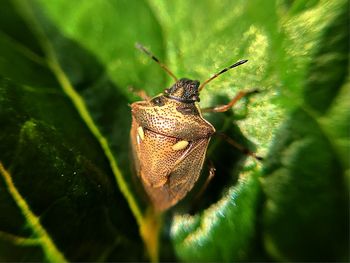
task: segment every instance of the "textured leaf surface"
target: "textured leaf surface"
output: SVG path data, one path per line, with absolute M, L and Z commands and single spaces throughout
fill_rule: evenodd
M 349 161 L 342 158 L 349 158 L 349 133 L 349 111 L 347 110 L 349 103 L 348 61 L 349 49 L 349 20 L 347 11 L 345 7 L 338 11 L 332 22 L 325 28 L 321 42 L 317 48 L 310 66 L 305 84 L 304 103 L 292 112 L 277 135 L 266 166 L 263 184 L 267 199 L 264 210 L 264 235 L 267 248 L 277 259 L 297 261 L 313 260 L 320 261 L 335 260 L 344 261 L 348 258 L 349 218 L 348 209 L 349 205 L 346 175 L 349 171 Z
M 0 2 L 0 212 L 0 261 L 138 261 L 147 259 L 139 228 L 146 227 L 146 232 L 158 236 L 145 216 L 146 205 L 132 181 L 128 148 L 130 120 L 128 104 L 137 99 L 129 90 L 129 86 L 145 90 L 151 95 L 156 95 L 171 84 L 170 78 L 152 61 L 134 48 L 135 41 L 142 43 L 170 67 L 176 76 L 204 80 L 216 72 L 240 59 L 248 59 L 249 63 L 221 76 L 205 88 L 201 95 L 201 107 L 228 102 L 240 89 L 259 88 L 262 92 L 240 102 L 233 111 L 205 116 L 216 128 L 265 157 L 265 161 L 260 164 L 216 138 L 212 139 L 208 155 L 217 168 L 216 175 L 207 190 L 199 197 L 200 185 L 180 204 L 165 215 L 160 237 L 160 256 L 162 260 L 197 261 L 239 261 L 246 260 L 265 261 L 348 260 L 348 226 L 349 138 L 349 80 L 348 69 L 349 43 L 348 12 L 345 0 L 323 1 L 197 1 L 131 1 L 117 0 L 99 1 L 35 0 L 31 1 L 8 0 Z M 147 248 L 156 251 L 152 244 Z
M 135 219 L 117 185 L 105 149 L 101 148 L 98 140 L 91 134 L 89 117 L 100 122 L 100 130 L 104 129 L 104 134 L 121 138 L 114 141 L 117 148 L 122 148 L 120 158 L 127 162 L 127 145 L 125 141 L 129 122 L 128 117 L 127 100 L 110 80 L 105 68 L 95 55 L 72 39 L 65 37 L 47 17 L 44 5 L 33 2 L 2 2 L 1 18 L 5 20 L 1 25 L 1 72 L 0 97 L 1 103 L 0 120 L 2 129 L 1 136 L 1 161 L 11 176 L 15 187 L 30 208 L 33 214 L 45 230 L 47 238 L 51 239 L 56 248 L 69 260 L 75 261 L 126 260 L 140 260 L 143 256 L 143 245 L 138 233 Z M 1 211 L 7 211 L 0 216 L 1 237 L 0 260 L 60 261 L 45 253 L 45 249 L 40 242 L 41 238 L 30 226 L 26 213 L 19 207 L 2 178 L 1 193 Z M 84 104 L 94 109 L 84 113 Z M 109 124 L 109 118 L 120 121 Z M 86 97 L 75 92 L 85 92 Z M 75 90 L 68 90 L 73 84 Z M 57 8 L 65 4 L 61 1 Z M 129 254 L 129 249 L 135 252 Z
M 347 201 L 344 176 L 345 170 L 340 163 L 342 158 L 348 158 L 349 136 L 344 134 L 349 128 L 344 126 L 348 119 L 345 103 L 348 91 L 339 92 L 347 77 L 348 45 L 346 39 L 348 33 L 345 3 L 341 1 L 321 2 L 306 6 L 302 0 L 290 6 L 271 1 L 236 2 L 224 5 L 206 6 L 198 9 L 213 12 L 213 22 L 205 16 L 201 16 L 194 11 L 193 15 L 199 19 L 206 19 L 206 23 L 194 21 L 189 30 L 196 28 L 195 38 L 200 40 L 203 46 L 191 45 L 192 38 L 182 38 L 182 43 L 176 36 L 176 25 L 188 22 L 177 9 L 164 4 L 168 16 L 161 16 L 168 24 L 170 38 L 177 49 L 195 56 L 196 48 L 213 51 L 204 53 L 205 62 L 196 68 L 190 67 L 194 71 L 205 72 L 204 66 L 214 60 L 223 61 L 238 54 L 250 59 L 249 65 L 232 73 L 234 79 L 228 74 L 222 77 L 223 83 L 219 81 L 212 84 L 205 94 L 211 93 L 216 89 L 232 97 L 231 89 L 224 85 L 238 85 L 242 87 L 263 87 L 266 93 L 257 97 L 251 102 L 248 117 L 238 123 L 245 135 L 255 143 L 262 154 L 269 146 L 269 141 L 274 145 L 267 155 L 263 183 L 266 200 L 263 208 L 264 222 L 260 226 L 260 205 L 263 199 L 259 198 L 259 185 L 246 183 L 242 178 L 223 195 L 219 202 L 198 214 L 177 216 L 173 222 L 172 231 L 177 255 L 185 261 L 242 260 L 264 260 L 271 258 L 287 261 L 322 260 L 344 260 L 347 256 Z M 271 134 L 284 118 L 292 121 L 271 140 Z M 320 114 L 331 105 L 339 110 L 341 115 Z M 286 140 L 295 142 L 297 149 L 284 149 Z M 281 172 L 275 175 L 275 160 L 281 159 Z M 253 176 L 255 169 L 247 166 L 247 171 L 239 176 Z M 187 67 L 193 63 L 180 61 L 175 64 Z M 316 117 L 302 112 L 306 106 Z M 218 159 L 227 164 L 231 162 L 222 157 Z M 176 22 L 165 19 L 169 17 L 177 17 Z M 204 30 L 207 25 L 217 30 Z M 227 47 L 235 51 L 231 56 Z M 231 176 L 221 172 L 217 176 Z M 323 134 L 323 129 L 327 129 L 329 134 Z M 274 150 L 279 144 L 282 149 Z M 339 105 L 334 99 L 338 97 Z M 342 151 L 337 153 L 335 147 Z M 220 14 L 220 22 L 216 19 Z M 203 56 L 197 56 L 199 61 Z

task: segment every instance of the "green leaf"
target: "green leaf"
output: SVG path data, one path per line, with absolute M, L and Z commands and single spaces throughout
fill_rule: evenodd
M 281 130 L 279 135 L 273 136 L 283 119 L 293 118 L 295 110 L 303 104 L 304 94 L 309 92 L 311 84 L 308 84 L 315 71 L 312 63 L 317 63 L 314 58 L 332 48 L 324 37 L 334 21 L 343 29 L 344 22 L 337 19 L 339 14 L 345 10 L 343 1 L 334 1 L 330 4 L 324 1 L 314 1 L 309 5 L 304 1 L 297 1 L 290 11 L 286 10 L 278 3 L 272 1 L 228 2 L 219 5 L 202 2 L 194 9 L 185 1 L 179 1 L 174 4 L 161 1 L 152 1 L 162 25 L 166 25 L 166 31 L 169 41 L 170 54 L 175 54 L 179 51 L 187 55 L 175 56 L 170 67 L 181 73 L 185 72 L 201 80 L 213 63 L 216 67 L 214 72 L 221 68 L 217 65 L 237 55 L 250 59 L 249 63 L 233 72 L 234 80 L 228 73 L 205 89 L 202 96 L 204 104 L 215 104 L 215 94 L 232 97 L 238 89 L 254 86 L 263 87 L 264 93 L 252 99 L 246 119 L 239 121 L 239 127 L 248 138 L 257 144 L 258 152 L 263 153 L 269 151 L 264 172 L 270 175 L 270 166 L 281 156 L 279 151 L 268 149 L 272 142 L 279 145 L 284 137 L 290 134 L 288 128 Z M 347 245 L 344 213 L 344 181 L 328 185 L 331 175 L 319 180 L 319 174 L 314 166 L 319 167 L 317 157 L 324 163 L 339 165 L 339 158 L 345 160 L 347 155 L 333 157 L 331 153 L 324 156 L 320 151 L 329 152 L 329 145 L 324 143 L 310 151 L 311 164 L 299 167 L 309 171 L 311 175 L 310 180 L 300 175 L 300 170 L 293 170 L 289 165 L 286 169 L 291 178 L 285 185 L 279 177 L 273 181 L 269 179 L 272 175 L 263 180 L 264 191 L 267 196 L 263 227 L 260 223 L 259 204 L 263 203 L 258 191 L 252 185 L 226 180 L 223 185 L 232 185 L 229 190 L 224 191 L 212 197 L 209 208 L 202 210 L 195 214 L 176 215 L 171 228 L 171 233 L 177 256 L 186 261 L 278 260 L 320 260 L 323 256 L 330 260 L 344 259 L 344 249 Z M 290 204 L 280 203 L 280 211 L 288 220 L 272 221 L 274 211 L 267 205 L 275 198 L 270 191 L 286 194 L 298 185 L 303 189 L 314 183 L 323 194 L 322 200 L 327 197 L 334 208 L 322 213 L 319 206 L 304 217 L 306 223 L 316 217 L 326 217 L 318 227 L 330 229 L 335 225 L 337 230 L 332 236 L 340 238 L 337 251 L 331 245 L 326 249 L 321 245 L 330 242 L 325 230 L 317 236 L 312 235 L 317 227 L 294 229 L 295 237 L 292 243 L 287 243 L 291 235 L 289 225 L 294 226 L 297 219 L 287 212 L 290 206 L 297 207 L 313 195 L 298 189 L 299 198 L 290 197 Z M 347 55 L 343 53 L 346 41 L 344 35 L 334 34 L 336 40 L 334 44 L 339 52 L 335 57 L 334 63 L 322 66 L 322 79 L 316 78 L 323 85 L 318 87 L 323 96 L 316 96 L 318 92 L 312 91 L 314 104 L 321 103 L 328 98 L 329 104 L 332 98 L 327 94 L 327 90 L 332 90 L 333 99 L 337 93 L 338 83 L 344 79 L 344 66 Z M 237 158 L 231 155 L 219 154 L 214 151 L 213 157 L 219 167 L 223 165 L 231 167 L 217 172 L 217 176 L 237 176 L 237 168 L 241 170 L 240 163 L 232 167 L 231 162 Z M 311 133 L 312 140 L 322 140 L 309 119 L 303 119 L 309 126 L 300 121 L 295 126 L 303 130 L 305 134 Z M 348 135 L 344 135 L 346 120 L 345 116 L 333 121 L 341 127 L 342 143 L 348 143 Z M 245 176 L 256 176 L 260 174 L 248 162 L 243 170 Z M 220 207 L 227 200 L 237 200 L 237 207 L 231 205 Z M 191 9 L 194 20 L 190 20 L 181 10 Z M 213 121 L 218 129 L 226 127 L 215 118 Z M 239 141 L 243 139 L 234 134 L 234 130 L 228 130 L 230 135 Z M 283 246 L 283 252 L 276 252 L 271 244 L 278 247 Z M 340 187 L 341 191 L 340 196 L 335 195 L 335 187 Z M 329 174 L 337 174 L 337 169 L 328 168 Z M 179 32 L 178 25 L 186 25 Z M 213 196 L 212 188 L 206 194 Z M 341 152 L 346 154 L 347 149 L 341 148 Z M 325 251 L 316 255 L 317 249 Z M 220 145 L 220 152 L 224 151 L 224 146 Z M 330 46 L 322 48 L 323 42 Z M 335 211 L 334 218 L 328 217 Z M 306 239 L 301 233 L 307 233 Z M 207 11 L 211 16 L 204 16 Z M 324 121 L 333 120 L 334 116 Z M 302 245 L 293 247 L 298 242 Z M 324 72 L 331 71 L 331 75 Z M 337 110 L 344 112 L 344 108 Z M 304 163 L 310 160 L 305 158 Z M 243 193 L 249 193 L 249 197 Z
M 321 42 L 314 55 L 305 83 L 305 104 L 293 111 L 276 136 L 275 143 L 271 150 L 266 164 L 263 185 L 267 198 L 264 209 L 264 234 L 265 244 L 268 250 L 276 259 L 284 261 L 346 261 L 348 257 L 349 205 L 346 173 L 349 171 L 349 121 L 350 115 L 348 110 L 349 94 L 349 83 L 343 84 L 349 78 L 347 70 L 349 49 L 349 21 L 346 3 L 337 10 L 337 15 L 325 30 Z
M 5 22 L 1 24 L 0 74 L 1 78 L 0 91 L 0 119 L 2 130 L 0 137 L 1 153 L 0 160 L 4 167 L 3 175 L 8 174 L 12 179 L 15 188 L 45 232 L 43 236 L 31 226 L 26 213 L 10 191 L 10 186 L 3 182 L 1 186 L 2 212 L 0 227 L 1 238 L 0 257 L 2 261 L 14 260 L 45 261 L 62 261 L 57 257 L 53 257 L 41 242 L 43 237 L 50 240 L 58 253 L 70 261 L 102 261 L 141 260 L 144 256 L 142 243 L 135 220 L 115 180 L 115 175 L 120 182 L 120 172 L 114 160 L 113 151 L 119 151 L 120 163 L 124 163 L 126 174 L 128 170 L 126 137 L 130 122 L 127 118 L 119 118 L 128 115 L 127 98 L 110 79 L 105 64 L 100 62 L 96 55 L 92 53 L 72 39 L 61 34 L 45 14 L 44 5 L 37 2 L 3 1 L 0 16 Z M 110 9 L 109 5 L 101 4 L 101 11 Z M 140 13 L 147 13 L 147 7 L 139 7 Z M 139 210 L 134 197 L 129 193 L 134 203 L 134 209 Z M 110 143 L 101 144 L 106 140 L 104 136 L 109 137 Z M 150 19 L 151 28 L 157 24 Z M 124 185 L 124 192 L 128 191 L 125 180 Z M 23 35 L 28 37 L 22 42 Z M 59 6 L 65 6 L 63 0 Z M 134 46 L 124 43 L 123 46 Z M 127 38 L 133 44 L 133 39 Z M 107 42 L 117 42 L 111 39 Z
M 247 252 L 249 252 L 250 246 L 255 237 L 255 226 L 257 222 L 256 212 L 257 210 L 259 187 L 258 176 L 250 174 L 244 176 L 238 181 L 236 186 L 227 191 L 223 197 L 214 205 L 204 211 L 193 216 L 187 215 L 186 216 L 180 215 L 175 216 L 171 233 L 175 247 L 179 257 L 188 261 L 195 259 L 199 261 L 233 261 L 240 260 L 247 257 Z
M 348 215 L 346 211 L 348 206 L 344 177 L 344 171 L 330 142 L 313 118 L 304 111 L 300 110 L 294 113 L 281 132 L 280 139 L 278 144 L 271 154 L 271 160 L 266 169 L 267 176 L 264 180 L 264 187 L 267 197 L 264 212 L 265 238 L 266 246 L 272 255 L 281 260 L 303 261 L 308 260 L 345 260 L 347 248 L 347 239 Z M 317 158 L 314 157 L 317 152 Z
M 142 256 L 142 247 L 136 229 L 120 227 L 129 224 L 133 226 L 135 222 L 119 191 L 116 191 L 113 176 L 99 146 L 83 124 L 65 96 L 58 90 L 43 89 L 16 84 L 10 80 L 2 79 L 0 83 L 2 109 L 1 114 L 1 121 L 6 130 L 8 136 L 2 138 L 1 150 L 4 167 L 8 166 L 12 184 L 5 183 L 3 177 L 6 173 L 2 171 L 1 184 L 1 210 L 7 212 L 2 214 L 0 238 L 2 242 L 1 257 L 3 261 L 17 259 L 33 261 L 62 261 L 48 252 L 44 240 L 51 240 L 57 250 L 69 260 L 97 260 L 138 258 L 137 254 L 131 255 L 121 254 L 125 246 L 133 246 Z M 39 220 L 41 226 L 38 231 L 33 225 L 32 220 Z M 118 213 L 115 206 L 125 215 L 118 220 Z M 22 208 L 22 202 L 26 203 L 31 213 Z M 12 188 L 20 194 L 20 200 L 12 192 Z M 128 242 L 121 242 L 124 238 Z

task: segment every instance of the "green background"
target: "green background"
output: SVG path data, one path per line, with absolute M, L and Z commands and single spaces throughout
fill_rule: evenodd
M 349 54 L 349 13 L 347 0 L 320 1 L 293 0 L 161 1 L 92 0 L 86 1 L 5 0 L 0 3 L 0 261 L 138 261 L 149 260 L 139 229 L 144 224 L 147 205 L 140 194 L 131 174 L 128 143 L 131 118 L 128 104 L 140 99 L 130 92 L 130 88 L 143 89 L 153 96 L 172 84 L 171 78 L 146 56 L 134 48 L 135 42 L 141 42 L 171 68 L 175 75 L 204 81 L 214 73 L 240 59 L 249 59 L 248 63 L 221 76 L 206 87 L 201 94 L 201 107 L 227 103 L 239 90 L 258 88 L 261 92 L 238 103 L 232 112 L 204 115 L 216 128 L 265 157 L 261 164 L 214 137 L 207 153 L 217 168 L 216 177 L 200 199 L 192 203 L 194 194 L 163 215 L 163 226 L 160 232 L 159 260 L 187 261 L 349 261 L 349 133 L 350 129 Z

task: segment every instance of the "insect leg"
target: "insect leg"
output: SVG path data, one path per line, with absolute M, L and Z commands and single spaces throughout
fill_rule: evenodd
M 228 104 L 224 105 L 220 105 L 212 107 L 202 109 L 201 111 L 204 113 L 209 112 L 224 112 L 228 110 L 234 106 L 239 100 L 246 96 L 259 92 L 259 90 L 255 89 L 254 90 L 248 91 L 240 91 Z
M 219 132 L 217 132 L 214 134 L 222 138 L 231 145 L 239 150 L 243 153 L 247 155 L 251 156 L 260 161 L 264 160 L 263 159 L 262 157 L 258 156 L 253 152 L 248 149 L 242 145 L 238 143 L 231 138 L 227 135 L 225 133 Z
M 193 199 L 192 204 L 191 210 L 194 211 L 198 210 L 197 209 L 199 199 L 200 200 L 208 186 L 212 179 L 214 178 L 216 170 L 213 163 L 210 159 L 207 159 L 208 172 L 208 176 L 203 184 L 195 195 Z
M 151 97 L 145 92 L 147 91 L 141 90 L 136 90 L 134 87 L 130 86 L 128 88 L 130 92 L 139 97 L 142 99 L 147 101 L 151 99 Z
M 216 169 L 212 161 L 208 159 L 207 160 L 207 165 L 209 170 L 208 174 L 209 173 L 207 178 L 203 185 L 202 185 L 200 190 L 198 192 L 195 198 L 195 199 L 199 199 L 207 188 L 209 184 L 214 177 L 215 175 Z

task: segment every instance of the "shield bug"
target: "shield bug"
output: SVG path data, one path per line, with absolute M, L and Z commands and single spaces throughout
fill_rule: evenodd
M 131 103 L 132 123 L 130 134 L 132 153 L 136 173 L 141 180 L 145 190 L 156 210 L 162 211 L 169 208 L 185 197 L 188 192 L 192 189 L 199 177 L 203 166 L 209 141 L 214 134 L 220 135 L 231 144 L 247 154 L 259 159 L 254 153 L 249 151 L 224 134 L 217 133 L 214 127 L 202 117 L 202 112 L 224 112 L 231 108 L 239 99 L 252 92 L 239 92 L 228 104 L 209 108 L 201 109 L 198 104 L 200 100 L 199 94 L 205 85 L 223 73 L 248 61 L 241 60 L 215 74 L 200 85 L 199 81 L 185 78 L 179 79 L 149 51 L 138 43 L 136 47 L 143 51 L 161 66 L 176 82 L 170 88 L 165 89 L 161 94 L 151 98 L 141 91 L 139 95 L 145 100 Z M 214 174 L 215 168 L 210 168 L 210 175 Z

